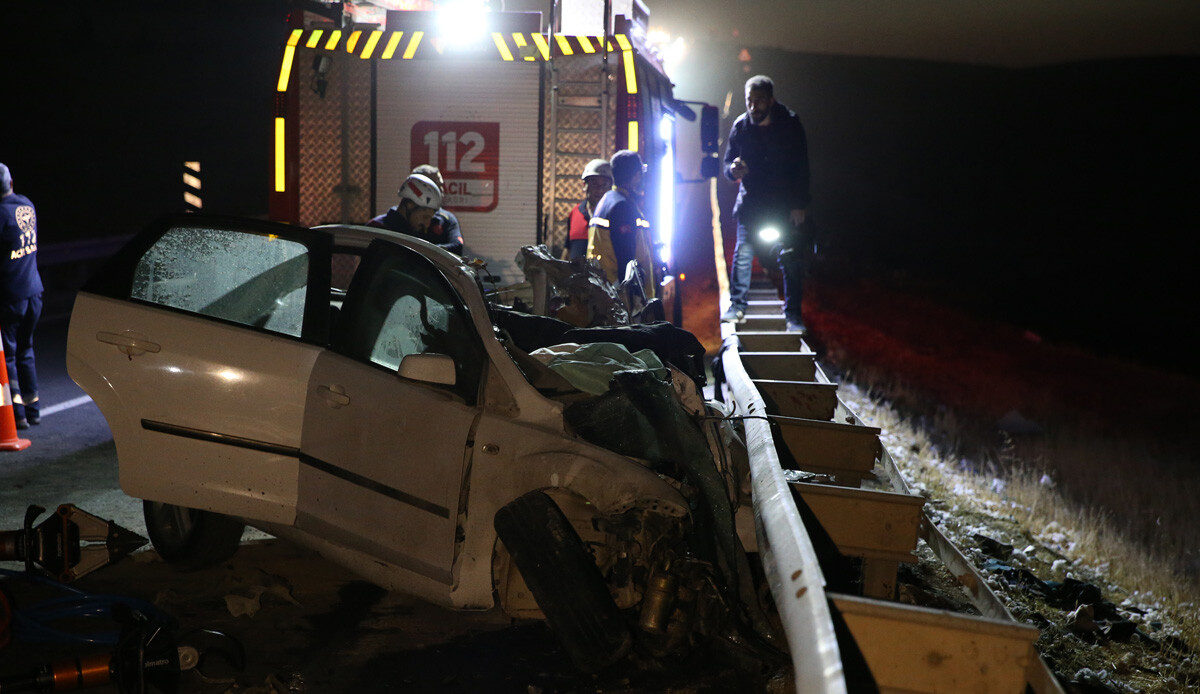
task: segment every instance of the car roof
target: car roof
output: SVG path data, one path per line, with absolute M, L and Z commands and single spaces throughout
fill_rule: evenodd
M 366 248 L 372 241 L 379 239 L 414 250 L 448 271 L 471 271 L 470 266 L 460 257 L 436 245 L 410 235 L 382 228 L 359 225 L 330 224 L 311 227 L 313 231 L 331 234 L 336 245 L 357 248 Z

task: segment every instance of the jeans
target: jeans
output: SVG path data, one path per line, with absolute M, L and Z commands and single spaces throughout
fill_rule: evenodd
M 746 221 L 738 218 L 737 237 L 730 276 L 730 297 L 732 306 L 744 311 L 748 303 L 748 295 L 751 279 L 753 258 L 757 256 L 764 269 L 768 269 L 767 262 L 768 258 L 777 262 L 783 280 L 785 317 L 792 322 L 801 323 L 802 276 L 803 272 L 801 246 L 806 234 L 786 224 L 776 227 L 784 230 L 780 240 L 774 243 L 767 243 L 758 239 L 756 234 L 764 224 Z
M 43 296 L 39 294 L 0 307 L 0 329 L 8 374 L 9 386 L 13 401 L 13 415 L 16 420 L 25 419 L 27 410 L 35 416 L 39 413 L 38 388 L 33 345 L 34 332 L 41 315 Z

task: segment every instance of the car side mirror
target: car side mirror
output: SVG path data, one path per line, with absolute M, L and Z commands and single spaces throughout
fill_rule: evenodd
M 407 354 L 402 360 L 398 368 L 397 372 L 400 377 L 415 381 L 443 385 L 454 385 L 456 381 L 455 361 L 450 356 L 442 354 L 427 353 Z

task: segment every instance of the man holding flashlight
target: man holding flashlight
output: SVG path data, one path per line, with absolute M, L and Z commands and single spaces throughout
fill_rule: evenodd
M 768 258 L 777 263 L 783 276 L 784 309 L 788 331 L 803 332 L 801 300 L 803 226 L 810 197 L 807 140 L 803 125 L 795 113 L 774 99 L 772 79 L 758 74 L 745 83 L 746 112 L 737 118 L 731 129 L 724 159 L 724 172 L 728 179 L 741 182 L 733 213 L 738 225 L 730 279 L 730 306 L 721 317 L 724 322 L 744 323 L 754 256 L 765 266 Z

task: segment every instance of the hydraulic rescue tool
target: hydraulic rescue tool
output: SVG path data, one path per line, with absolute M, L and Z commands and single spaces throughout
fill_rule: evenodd
M 162 619 L 152 619 L 138 611 L 114 605 L 114 618 L 123 625 L 115 650 L 82 657 L 70 657 L 36 666 L 30 672 L 0 679 L 0 694 L 23 692 L 63 692 L 115 684 L 122 694 L 145 694 L 150 691 L 171 694 L 178 691 L 181 672 L 202 668 L 208 655 L 218 655 L 239 672 L 245 667 L 245 652 L 240 642 L 224 633 L 211 630 L 194 630 L 177 639 Z
M 23 561 L 27 571 L 33 572 L 35 565 L 61 582 L 69 583 L 88 573 L 122 558 L 147 543 L 147 539 L 110 521 L 105 521 L 70 504 L 63 504 L 58 507 L 54 514 L 34 528 L 33 521 L 45 511 L 43 507 L 32 505 L 27 509 L 22 530 L 0 531 L 0 561 Z

